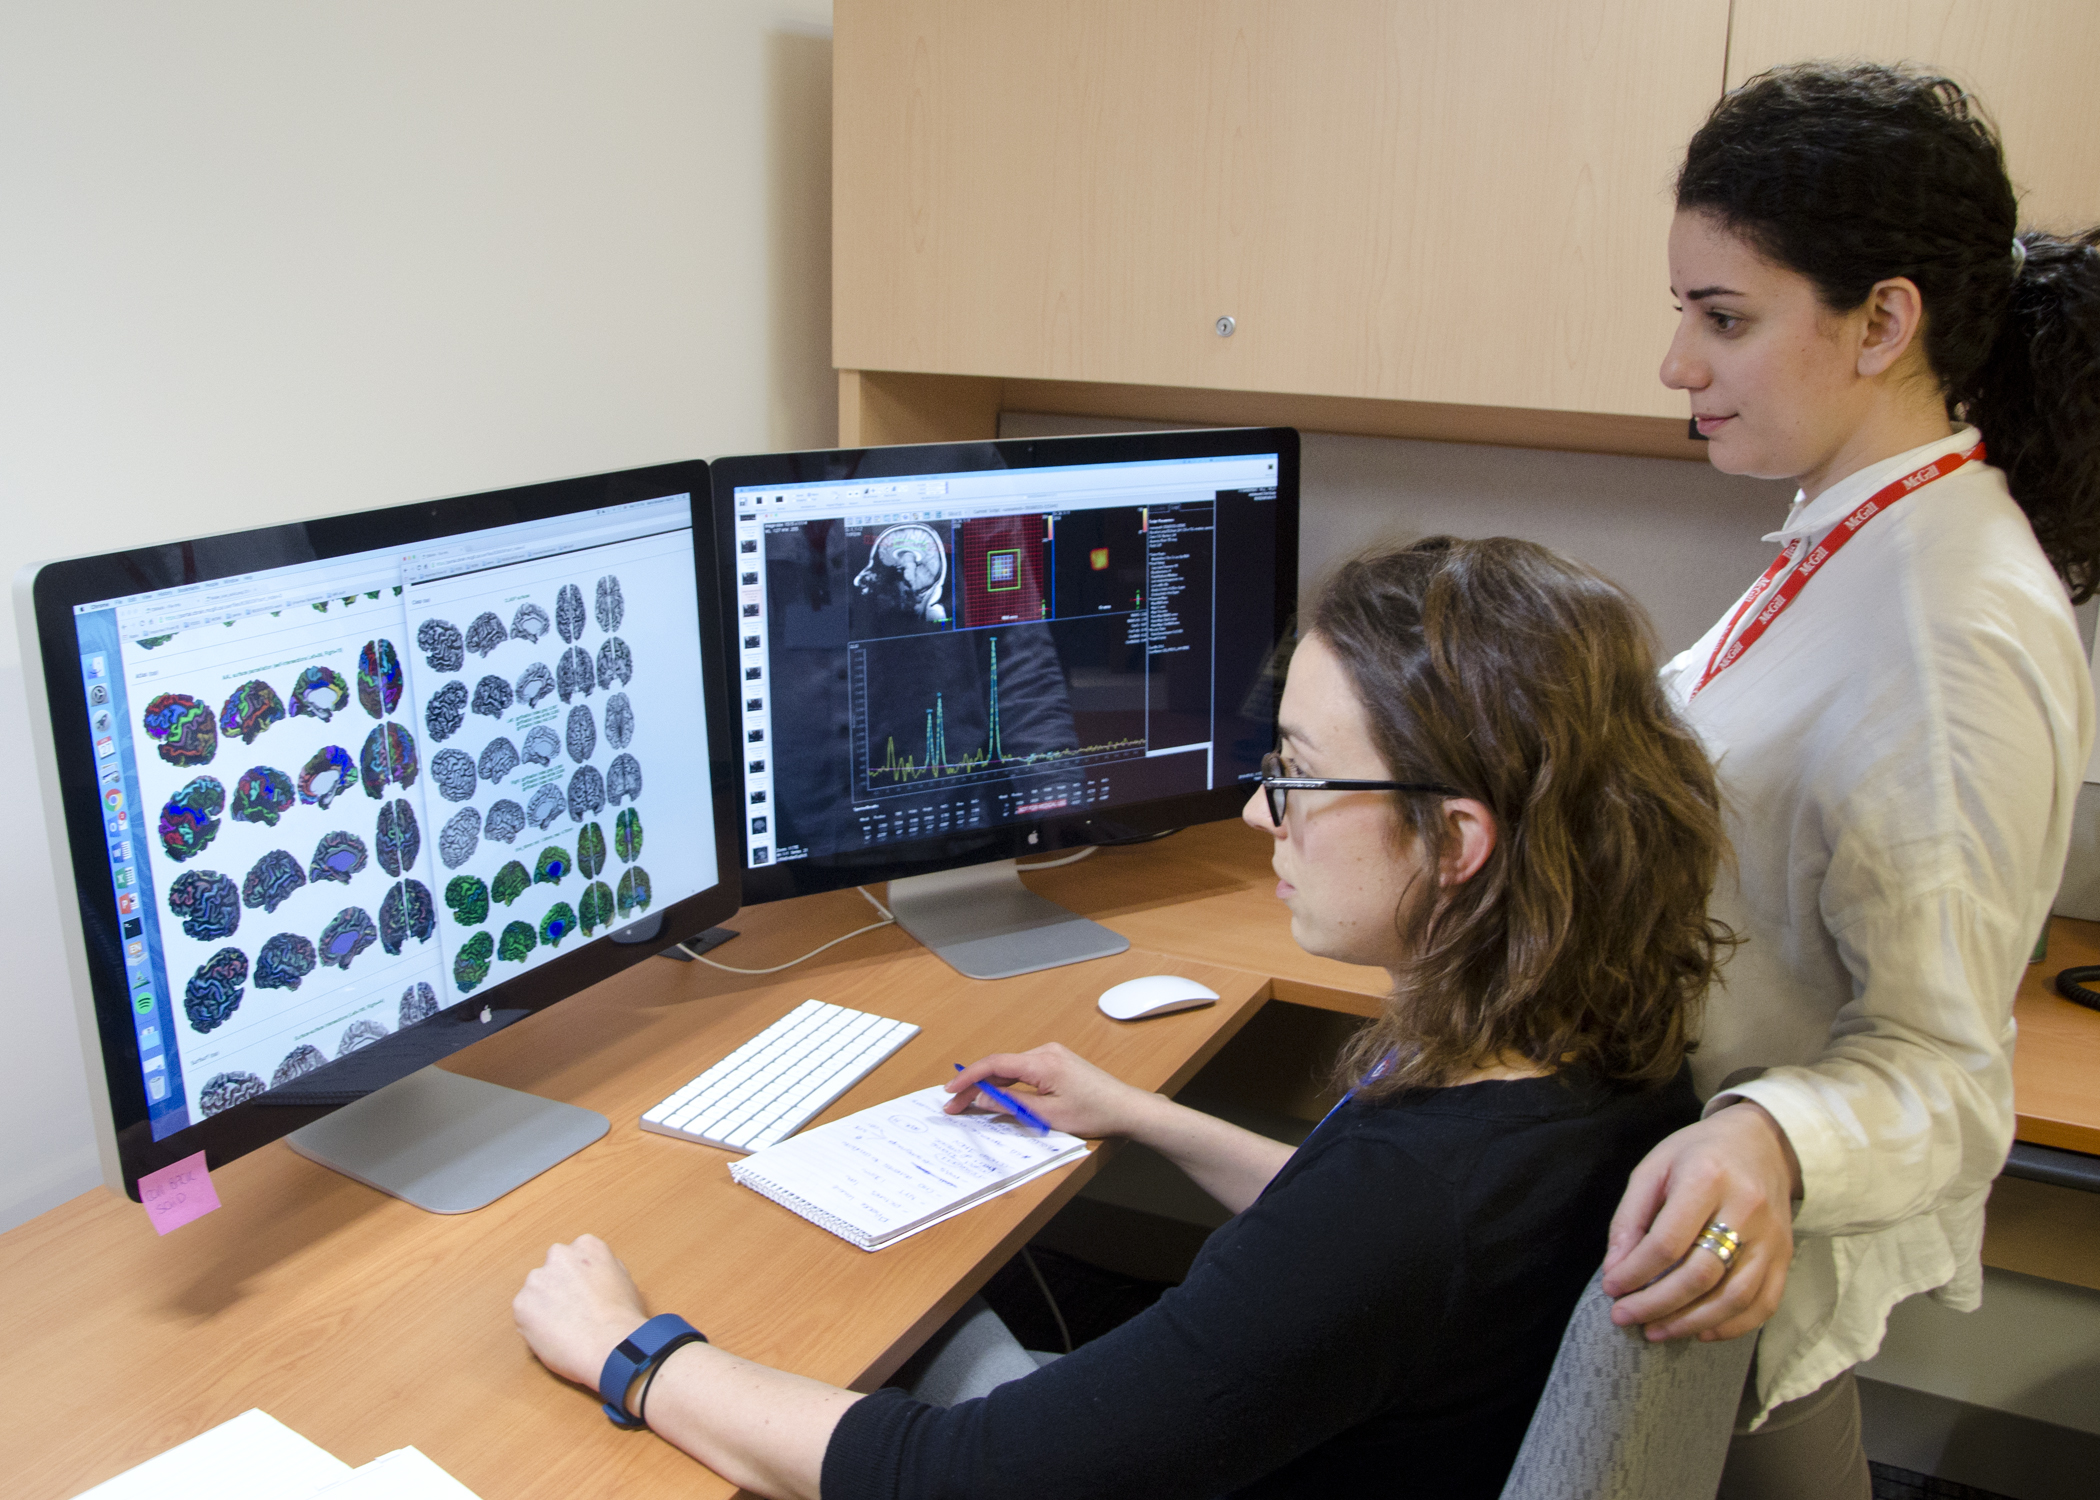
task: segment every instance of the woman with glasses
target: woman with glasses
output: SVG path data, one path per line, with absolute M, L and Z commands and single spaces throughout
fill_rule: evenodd
M 1236 1215 L 1212 1235 L 1182 1284 L 1115 1331 L 983 1396 L 937 1407 L 890 1389 L 861 1397 L 691 1343 L 660 1364 L 641 1408 L 649 1426 L 735 1483 L 765 1496 L 1112 1497 L 1406 1493 L 1491 1500 L 1502 1488 L 1579 1293 L 1601 1262 L 1610 1207 L 1639 1157 L 1698 1111 L 1683 1062 L 1697 1007 L 1730 934 L 1707 919 L 1705 897 L 1725 847 L 1709 763 L 1663 697 L 1638 609 L 1597 576 L 1526 542 L 1438 540 L 1346 564 L 1310 603 L 1280 706 L 1280 747 L 1245 813 L 1267 835 L 1295 938 L 1312 952 L 1388 970 L 1392 994 L 1343 1059 L 1347 1096 L 1296 1150 L 1119 1082 L 1058 1046 L 981 1059 L 951 1084 L 960 1111 L 983 1081 L 1028 1085 L 1031 1106 L 1059 1130 L 1140 1140 L 1178 1164 Z M 602 1241 L 554 1246 L 515 1300 L 518 1327 L 547 1366 L 587 1388 L 647 1313 L 638 1292 Z

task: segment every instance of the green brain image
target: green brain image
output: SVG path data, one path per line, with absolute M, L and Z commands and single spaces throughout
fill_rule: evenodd
M 610 927 L 615 919 L 615 898 L 612 889 L 600 880 L 589 885 L 580 897 L 578 905 L 580 924 L 585 935 L 590 936 L 601 926 Z
M 484 930 L 475 934 L 459 949 L 454 962 L 454 980 L 461 992 L 470 992 L 488 976 L 496 941 Z
M 539 941 L 550 947 L 558 947 L 563 938 L 573 932 L 578 924 L 576 912 L 565 902 L 557 902 L 542 918 L 538 931 Z
M 498 871 L 491 884 L 490 893 L 493 899 L 508 906 L 527 890 L 532 882 L 531 875 L 521 862 L 514 860 L 507 863 Z
M 643 831 L 638 812 L 631 807 L 622 811 L 616 819 L 615 834 L 615 850 L 622 862 L 631 863 L 639 857 L 643 843 Z
M 485 883 L 476 876 L 462 875 L 453 878 L 446 886 L 444 900 L 460 925 L 472 926 L 479 925 L 487 919 L 490 909 L 489 890 Z
M 587 879 L 595 879 L 606 865 L 607 848 L 602 828 L 595 821 L 584 825 L 578 832 L 576 852 L 576 867 L 579 873 Z
M 570 873 L 573 863 L 568 851 L 557 845 L 550 845 L 543 848 L 537 859 L 533 877 L 535 883 L 558 884 Z
M 620 878 L 617 890 L 617 906 L 621 917 L 645 911 L 653 899 L 649 877 L 643 868 L 636 866 L 625 871 Z
M 497 945 L 497 956 L 506 961 L 522 962 L 537 945 L 538 941 L 532 927 L 523 921 L 513 921 L 506 926 Z

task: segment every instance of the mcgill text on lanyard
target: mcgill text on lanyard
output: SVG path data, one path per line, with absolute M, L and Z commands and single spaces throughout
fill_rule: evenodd
M 1744 613 L 1800 555 L 1807 538 L 1795 538 L 1749 589 L 1731 615 L 1700 680 L 1692 690 L 1693 698 L 1721 673 L 1742 657 L 1833 555 L 1843 548 L 1867 523 L 1919 488 L 1985 455 L 1980 442 L 1966 452 L 1941 457 L 1891 482 L 1859 505 L 1827 533 L 1823 541 L 1794 568 L 1738 636 L 1734 632 Z

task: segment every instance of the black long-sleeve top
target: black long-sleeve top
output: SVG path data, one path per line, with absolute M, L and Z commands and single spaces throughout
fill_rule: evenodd
M 1636 1163 L 1664 1135 L 1698 1118 L 1687 1071 L 1665 1087 L 1625 1093 L 1570 1075 L 1411 1092 L 1379 1105 L 1349 1100 L 1318 1127 L 1253 1204 L 1212 1235 L 1183 1283 L 1138 1317 L 1030 1376 L 944 1410 L 886 1388 L 851 1406 L 833 1432 L 822 1467 L 823 1500 L 1002 1500 L 1139 1497 L 1419 1495 L 1495 1499 L 1512 1464 L 1576 1299 L 1601 1260 L 1610 1216 Z

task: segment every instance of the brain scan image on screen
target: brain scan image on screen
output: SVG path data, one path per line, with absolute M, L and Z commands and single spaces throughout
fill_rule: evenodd
M 540 786 L 535 790 L 526 808 L 528 822 L 544 832 L 561 817 L 567 805 L 563 790 L 557 784 L 549 783 Z
M 337 1057 L 342 1057 L 353 1051 L 373 1044 L 389 1034 L 388 1028 L 381 1022 L 370 1018 L 361 1018 L 350 1023 L 341 1033 L 337 1046 Z
M 198 1033 L 208 1033 L 225 1023 L 239 1007 L 249 975 L 249 959 L 241 949 L 229 946 L 219 950 L 198 967 L 186 984 L 183 1003 L 190 1026 Z
M 538 765 L 551 765 L 563 752 L 562 737 L 546 724 L 539 724 L 527 733 L 520 751 L 523 760 Z
M 517 748 L 507 736 L 497 736 L 484 747 L 476 764 L 476 769 L 479 780 L 493 787 L 501 784 L 521 764 Z
M 428 941 L 436 929 L 435 903 L 429 890 L 418 881 L 409 879 L 393 885 L 382 900 L 378 914 L 378 923 L 381 947 L 389 956 L 399 956 L 410 938 L 419 943 Z
M 612 889 L 602 881 L 594 881 L 584 891 L 578 902 L 579 923 L 587 937 L 599 928 L 611 926 L 615 919 L 615 898 Z
M 509 633 L 500 617 L 491 611 L 485 611 L 474 618 L 465 633 L 465 648 L 476 656 L 484 659 L 508 639 Z
M 477 808 L 469 806 L 462 808 L 443 824 L 438 836 L 439 855 L 446 868 L 456 870 L 471 860 L 479 844 L 481 833 L 481 814 Z
M 570 778 L 567 796 L 568 811 L 572 822 L 578 822 L 601 811 L 605 805 L 606 791 L 604 778 L 595 766 L 585 765 L 578 768 Z
M 525 810 L 518 802 L 510 799 L 501 799 L 492 804 L 485 815 L 483 834 L 487 839 L 509 844 L 528 826 Z
M 240 685 L 225 699 L 219 719 L 219 730 L 223 736 L 240 738 L 244 744 L 252 744 L 257 736 L 286 717 L 285 709 L 277 694 L 267 681 L 257 678 Z
M 520 605 L 513 615 L 510 633 L 512 637 L 530 644 L 536 643 L 547 634 L 551 627 L 551 621 L 546 611 L 537 604 L 528 602 Z
M 565 584 L 558 590 L 555 612 L 555 620 L 557 631 L 564 642 L 573 643 L 580 639 L 586 627 L 587 619 L 581 590 L 573 584 Z
M 622 803 L 639 799 L 643 789 L 643 779 L 640 764 L 634 755 L 624 752 L 614 758 L 606 774 L 606 795 L 610 804 L 618 808 Z
M 432 757 L 428 766 L 431 777 L 444 799 L 454 802 L 465 802 L 473 797 L 478 784 L 476 764 L 471 756 L 457 748 L 446 748 Z
M 359 703 L 374 720 L 393 713 L 400 699 L 403 683 L 401 667 L 392 641 L 380 638 L 367 642 L 360 651 L 357 670 Z
M 368 861 L 368 851 L 362 839 L 353 833 L 338 830 L 324 833 L 317 843 L 307 871 L 308 881 L 349 884 L 355 876 L 365 868 Z
M 600 631 L 609 634 L 620 628 L 625 612 L 625 601 L 618 576 L 609 574 L 598 578 L 595 588 L 595 616 Z
M 622 863 L 631 863 L 638 859 L 643 847 L 643 826 L 639 813 L 636 809 L 631 808 L 621 811 L 615 821 L 615 850 Z
M 500 718 L 510 710 L 514 700 L 513 686 L 501 676 L 492 673 L 483 676 L 475 686 L 470 705 L 472 713 L 488 717 Z
M 214 710 L 196 698 L 180 693 L 162 693 L 149 700 L 143 715 L 143 728 L 163 761 L 172 766 L 187 768 L 209 764 L 218 750 L 218 732 Z
M 435 1015 L 439 1008 L 436 992 L 428 982 L 418 981 L 409 986 L 400 997 L 397 1014 L 399 1026 L 404 1028 L 418 1023 Z
M 248 871 L 242 883 L 242 898 L 244 906 L 274 914 L 278 907 L 295 892 L 307 884 L 307 878 L 300 861 L 286 850 L 279 848 L 264 853 Z
M 446 885 L 444 899 L 456 922 L 463 926 L 478 926 L 487 920 L 490 908 L 490 896 L 488 886 L 478 876 L 462 875 L 453 877 Z
M 319 960 L 314 945 L 302 935 L 289 932 L 274 934 L 265 942 L 257 957 L 253 982 L 258 988 L 297 991 L 306 976 L 314 972 Z
M 576 863 L 577 871 L 587 879 L 593 879 L 605 868 L 607 847 L 603 830 L 597 822 L 584 824 L 577 834 Z
M 302 769 L 298 780 L 297 793 L 302 802 L 328 809 L 337 795 L 357 781 L 357 766 L 346 749 L 336 745 L 328 745 L 315 752 Z
M 627 692 L 613 692 L 606 702 L 603 712 L 603 731 L 608 744 L 615 750 L 626 750 L 635 732 L 634 711 Z
M 201 1115 L 209 1116 L 231 1108 L 266 1091 L 264 1081 L 257 1075 L 249 1072 L 233 1071 L 220 1073 L 211 1077 L 199 1092 L 198 1105 Z
M 213 777 L 203 776 L 194 779 L 177 791 L 162 808 L 158 828 L 160 844 L 167 857 L 177 862 L 186 861 L 203 852 L 217 836 L 226 799 L 223 785 Z
M 455 680 L 448 682 L 431 697 L 425 708 L 424 723 L 430 739 L 436 743 L 443 743 L 462 727 L 469 705 L 469 690 L 463 682 Z
M 561 941 L 576 929 L 578 921 L 575 911 L 566 902 L 556 901 L 544 914 L 538 927 L 538 937 L 541 944 L 550 948 L 558 948 Z
M 326 723 L 348 703 L 350 695 L 349 685 L 341 673 L 325 666 L 316 665 L 305 668 L 295 682 L 290 702 L 290 713 L 292 717 L 309 716 Z
M 489 885 L 491 898 L 507 907 L 528 891 L 533 883 L 531 873 L 521 861 L 511 860 L 503 865 Z
M 398 878 L 416 865 L 421 849 L 421 833 L 415 813 L 407 799 L 396 799 L 382 805 L 376 819 L 375 846 L 380 866 L 389 877 Z
M 587 698 L 597 688 L 590 652 L 579 646 L 572 646 L 562 654 L 557 663 L 555 674 L 556 689 L 563 703 L 569 703 L 574 696 L 580 695 Z
M 436 673 L 458 672 L 464 665 L 464 640 L 458 628 L 448 621 L 433 618 L 422 621 L 417 630 L 416 645 L 424 654 L 429 670 Z
M 580 764 L 589 760 L 595 750 L 597 738 L 596 726 L 589 705 L 579 704 L 569 711 L 566 728 L 566 747 L 569 757 Z
M 865 566 L 854 578 L 853 587 L 865 604 L 875 626 L 869 633 L 896 633 L 898 629 L 945 624 L 950 616 L 943 602 L 948 576 L 948 553 L 939 535 L 929 526 L 910 523 L 890 526 L 877 536 Z
M 533 925 L 520 921 L 512 921 L 505 926 L 497 943 L 497 958 L 509 962 L 523 962 L 539 944 Z
M 619 913 L 623 919 L 636 915 L 646 910 L 653 900 L 653 893 L 649 877 L 645 869 L 637 865 L 626 870 L 621 874 L 616 890 L 616 899 Z
M 199 941 L 215 941 L 236 935 L 240 921 L 241 898 L 239 889 L 231 878 L 217 871 L 188 870 L 177 876 L 169 889 L 166 904 L 168 911 L 180 919 L 183 933 Z
M 419 756 L 415 740 L 408 730 L 399 724 L 390 721 L 373 729 L 365 740 L 359 765 L 362 784 L 368 796 L 378 800 L 389 782 L 406 790 L 414 785 L 419 771 Z
M 318 936 L 316 946 L 322 966 L 348 969 L 357 957 L 378 940 L 379 934 L 371 916 L 359 906 L 341 909 L 327 924 Z
M 596 655 L 596 671 L 600 687 L 609 688 L 615 685 L 625 686 L 632 681 L 634 670 L 632 653 L 625 641 L 616 636 L 602 643 Z
M 524 668 L 514 685 L 515 701 L 527 708 L 533 708 L 556 690 L 553 675 L 544 663 L 534 662 Z
M 550 844 L 542 848 L 536 861 L 533 876 L 533 882 L 558 885 L 570 872 L 573 867 L 573 862 L 568 852 L 558 845 Z
M 311 1044 L 300 1044 L 287 1054 L 272 1073 L 269 1087 L 278 1088 L 324 1065 L 328 1060 L 325 1054 Z
M 244 773 L 236 784 L 228 814 L 235 820 L 275 826 L 282 815 L 294 805 L 296 797 L 291 777 L 273 767 L 257 766 Z
M 474 933 L 460 946 L 455 955 L 452 972 L 455 986 L 462 993 L 469 993 L 488 978 L 496 945 L 494 937 L 485 930 Z

